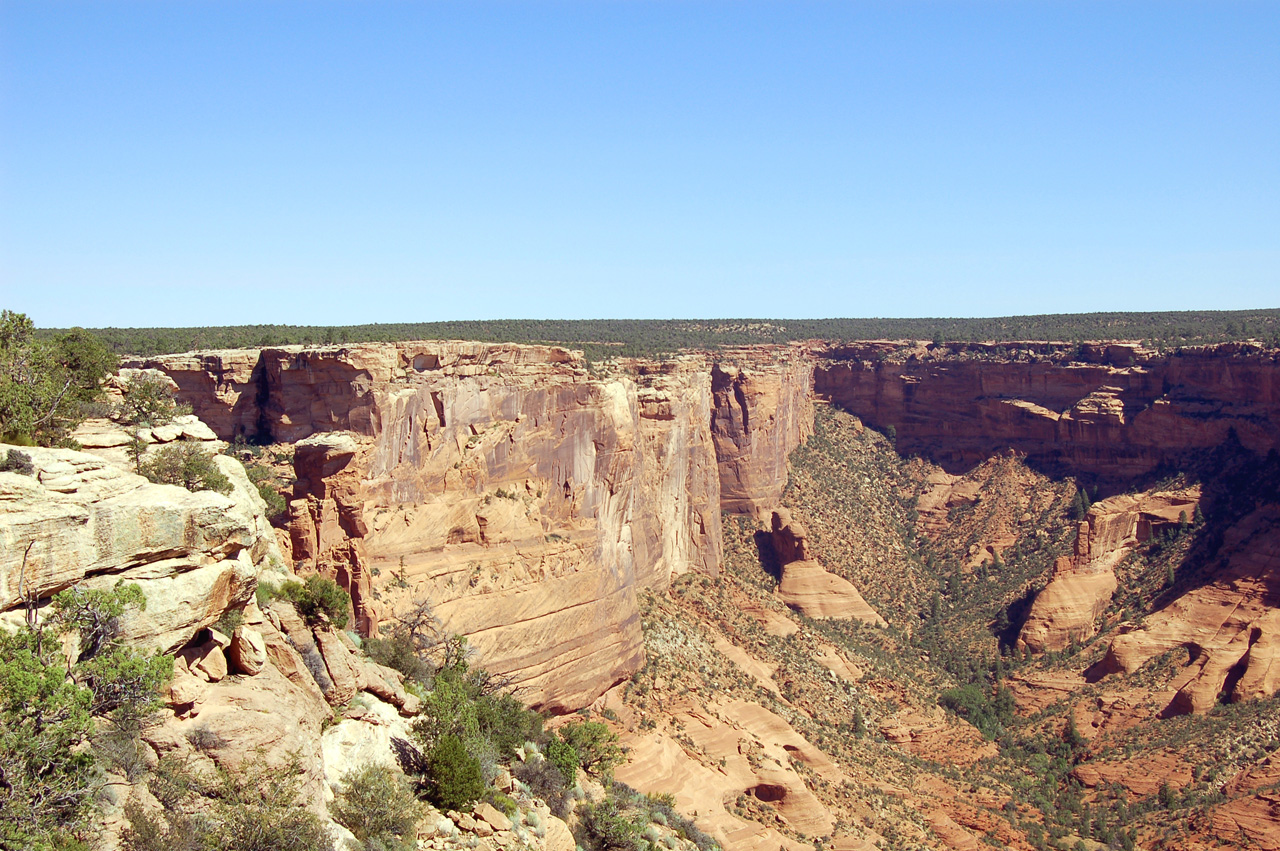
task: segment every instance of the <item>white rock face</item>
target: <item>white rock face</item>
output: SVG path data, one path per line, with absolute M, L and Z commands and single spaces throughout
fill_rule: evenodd
M 220 456 L 218 466 L 234 483 L 230 497 L 212 492 L 191 493 L 180 487 L 154 484 L 95 455 L 70 450 L 20 447 L 32 459 L 35 474 L 0 473 L 0 612 L 15 620 L 26 598 L 42 601 L 78 582 L 92 588 L 110 587 L 120 580 L 139 583 L 148 600 L 146 610 L 127 615 L 122 624 L 126 640 L 171 651 L 183 645 L 200 629 L 215 622 L 227 608 L 242 605 L 251 598 L 260 571 L 284 565 L 274 533 L 264 519 L 262 502 L 238 461 Z
M 395 707 L 365 692 L 360 698 L 360 702 L 368 706 L 362 718 L 346 718 L 331 726 L 324 732 L 321 743 L 324 766 L 324 774 L 327 787 L 326 800 L 331 801 L 346 775 L 367 765 L 382 765 L 398 769 L 392 745 L 392 738 L 410 739 L 410 721 L 402 717 Z

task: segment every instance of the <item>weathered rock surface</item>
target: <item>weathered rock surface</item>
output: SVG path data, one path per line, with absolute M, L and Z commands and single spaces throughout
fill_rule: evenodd
M 267 658 L 265 640 L 259 631 L 242 625 L 234 632 L 227 653 L 230 662 L 236 672 L 251 676 L 259 674 L 267 663 Z
M 853 619 L 886 627 L 886 622 L 867 603 L 855 586 L 843 578 L 825 570 L 819 562 L 811 557 L 804 527 L 792 519 L 787 509 L 779 509 L 771 514 L 772 544 L 781 564 L 782 575 L 778 590 L 779 597 L 784 603 L 808 616 L 816 618 Z
M 485 665 L 500 673 L 514 673 L 533 703 L 554 708 L 582 705 L 642 663 L 634 593 L 640 588 L 664 589 L 672 576 L 693 570 L 715 575 L 720 559 L 720 477 L 712 431 L 714 397 L 709 366 L 697 355 L 659 364 L 633 363 L 627 375 L 591 379 L 578 355 L 557 348 L 454 343 L 403 344 L 262 350 L 256 372 L 231 364 L 227 353 L 173 356 L 136 363 L 166 370 L 180 386 L 179 395 L 219 430 L 297 441 L 289 533 L 291 554 L 299 572 L 317 571 L 351 590 L 359 629 L 367 634 L 396 609 L 429 598 L 448 629 L 464 631 Z M 761 446 L 777 443 L 783 453 L 772 465 L 785 482 L 785 445 L 769 428 Z
M 1018 639 L 1017 648 L 1030 648 L 1033 652 L 1060 651 L 1072 643 L 1092 637 L 1096 631 L 1096 621 L 1109 603 L 1117 587 L 1115 568 L 1131 549 L 1150 540 L 1154 532 L 1175 527 L 1193 517 L 1199 498 L 1198 488 L 1175 492 L 1159 492 L 1117 496 L 1094 504 L 1079 526 L 1073 556 L 1058 559 L 1051 580 L 1035 599 Z
M 1233 427 L 1244 445 L 1261 454 L 1280 445 L 1280 366 L 1274 353 L 1246 343 L 1184 348 L 1175 354 L 1162 354 L 1133 345 L 1086 345 L 1073 352 L 1065 346 L 1045 343 L 953 344 L 929 357 L 893 362 L 896 343 L 859 343 L 821 351 L 814 373 L 814 393 L 836 402 L 878 429 L 894 426 L 899 451 L 928 455 L 952 473 L 963 473 L 994 453 L 1011 447 L 1027 454 L 1030 462 L 1061 472 L 1084 473 L 1112 482 L 1125 482 L 1191 450 L 1219 446 Z M 1017 361 L 1007 356 L 1010 347 L 1022 353 Z
M 714 399 L 711 426 L 719 472 L 721 507 L 728 512 L 751 514 L 765 521 L 771 507 L 778 503 L 787 480 L 787 457 L 814 431 L 811 395 L 813 363 L 801 349 L 764 348 L 739 350 L 737 358 L 716 363 L 711 370 L 711 387 Z
M 1179 690 L 1165 711 L 1170 714 L 1201 713 L 1211 709 L 1221 695 L 1233 701 L 1272 696 L 1280 687 L 1280 611 L 1274 604 L 1280 591 L 1280 505 L 1259 508 L 1226 531 L 1217 561 L 1210 567 L 1211 582 L 1191 590 L 1161 610 L 1147 617 L 1143 625 L 1124 625 L 1098 667 L 1098 673 L 1133 672 L 1150 659 L 1180 646 L 1189 650 L 1190 662 L 1174 685 Z
M 31 476 L 0 472 L 0 611 L 13 611 L 27 599 L 42 601 L 75 583 L 102 588 L 121 580 L 140 583 L 149 603 L 144 611 L 131 613 L 122 620 L 123 636 L 131 642 L 175 651 L 231 607 L 244 604 L 252 595 L 259 573 L 267 568 L 275 537 L 263 538 L 252 505 L 237 491 L 230 498 L 213 492 L 191 493 L 180 487 L 155 484 L 86 453 L 57 449 L 25 448 L 37 471 Z M 248 482 L 240 465 L 228 458 L 223 469 Z
M 683 705 L 671 712 L 710 764 L 699 759 L 663 732 L 624 734 L 624 743 L 631 748 L 630 760 L 615 771 L 619 780 L 648 790 L 673 794 L 679 811 L 694 814 L 699 825 L 718 839 L 724 848 L 798 851 L 805 846 L 771 828 L 737 818 L 726 810 L 723 803 L 745 793 L 771 805 L 790 828 L 809 836 L 829 835 L 834 823 L 831 815 L 791 766 L 793 760 L 802 762 L 826 781 L 840 783 L 844 774 L 785 722 L 762 707 L 736 700 L 704 707 Z M 625 720 L 628 709 L 619 704 L 617 709 Z

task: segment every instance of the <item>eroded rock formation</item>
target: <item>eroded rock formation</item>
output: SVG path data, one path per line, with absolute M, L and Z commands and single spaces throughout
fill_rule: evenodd
M 1132 345 L 1087 345 L 1069 353 L 1052 344 L 955 344 L 944 350 L 922 347 L 904 360 L 891 357 L 901 345 L 866 343 L 827 350 L 814 368 L 814 392 L 839 404 L 877 428 L 894 427 L 899 451 L 928 455 L 952 472 L 963 472 L 1007 447 L 1026 453 L 1031 461 L 1054 471 L 1088 475 L 1113 484 L 1123 484 L 1191 450 L 1218 446 L 1233 428 L 1244 446 L 1261 453 L 1280 445 L 1280 368 L 1275 353 L 1247 343 L 1188 348 L 1166 355 Z
M 404 343 L 337 347 L 264 349 L 255 368 L 224 352 L 154 358 L 133 365 L 164 370 L 179 386 L 179 396 L 209 421 L 238 434 L 295 442 L 295 485 L 288 526 L 293 559 L 299 570 L 329 574 L 352 592 L 359 628 L 368 634 L 400 608 L 428 599 L 448 629 L 464 631 L 488 668 L 514 676 L 534 705 L 564 709 L 582 705 L 643 663 L 634 596 L 639 588 L 664 589 L 672 577 L 692 570 L 714 576 L 720 563 L 720 509 L 755 512 L 786 483 L 786 456 L 810 430 L 809 361 L 799 356 L 778 361 L 771 352 L 739 352 L 732 367 L 712 367 L 702 355 L 658 363 L 629 362 L 621 373 L 593 378 L 578 355 L 559 348 L 461 343 Z
M 1171 714 L 1208 711 L 1221 696 L 1237 701 L 1274 695 L 1280 688 L 1280 611 L 1275 604 L 1280 586 L 1280 507 L 1270 505 L 1253 512 L 1227 531 L 1217 562 L 1211 569 L 1212 581 L 1191 590 L 1139 624 L 1124 625 L 1099 666 L 1100 673 L 1133 672 L 1152 658 L 1176 648 L 1185 648 L 1189 655 L 1188 665 L 1173 685 L 1178 691 L 1166 711 Z
M 843 578 L 827 571 L 809 551 L 806 533 L 803 525 L 793 520 L 787 509 L 778 509 L 771 514 L 771 541 L 782 571 L 778 592 L 779 598 L 787 605 L 811 617 L 818 618 L 853 619 L 882 626 L 887 625 L 881 616 L 871 608 L 854 585 Z
M 1093 505 L 1084 520 L 1079 523 L 1073 556 L 1057 559 L 1051 580 L 1036 598 L 1018 638 L 1017 649 L 1030 648 L 1033 652 L 1060 651 L 1072 643 L 1086 640 L 1095 634 L 1097 620 L 1109 603 L 1117 587 L 1115 567 L 1133 548 L 1150 540 L 1155 533 L 1187 524 L 1195 512 L 1199 497 L 1199 488 L 1181 491 L 1145 493 L 1113 497 Z
M 183 646 L 199 630 L 213 623 L 226 609 L 249 601 L 261 572 L 285 568 L 275 540 L 262 517 L 263 503 L 237 461 L 219 457 L 219 467 L 234 483 L 230 497 L 208 491 L 192 493 L 178 486 L 158 485 L 102 459 L 79 451 L 33 448 L 21 449 L 33 460 L 33 475 L 0 472 L 0 609 L 16 619 L 27 602 L 41 608 L 52 595 L 74 584 L 105 588 L 119 581 L 138 582 L 149 598 L 146 610 L 129 615 L 122 621 L 123 637 L 132 642 L 171 651 Z

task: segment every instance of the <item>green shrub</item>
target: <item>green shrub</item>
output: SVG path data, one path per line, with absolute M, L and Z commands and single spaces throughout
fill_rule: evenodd
M 523 742 L 540 738 L 542 733 L 542 717 L 526 708 L 519 700 L 508 694 L 481 694 L 475 702 L 475 708 L 478 732 L 492 744 L 502 761 L 506 762 L 510 760 L 514 752 Z
M 306 577 L 303 582 L 292 580 L 286 582 L 277 589 L 278 595 L 294 604 L 300 614 L 309 624 L 316 625 L 325 616 L 331 624 L 340 629 L 345 628 L 349 620 L 351 602 L 348 593 L 332 580 L 314 574 Z
M 430 798 L 439 808 L 463 811 L 475 803 L 485 792 L 479 760 L 468 752 L 460 737 L 452 734 L 445 734 L 440 737 L 427 756 L 426 764 Z
M 380 765 L 367 765 L 346 775 L 341 782 L 343 786 L 330 810 L 335 820 L 350 830 L 367 849 L 384 849 L 388 851 L 411 851 L 416 848 L 416 828 L 421 816 L 420 807 L 405 777 L 399 772 L 389 767 Z
M 90 813 L 94 757 L 80 748 L 92 729 L 89 692 L 66 677 L 65 669 L 52 652 L 57 643 L 51 640 L 41 642 L 34 631 L 27 630 L 11 635 L 0 631 L 0 763 L 4 772 L 4 794 L 0 796 L 0 848 L 53 848 L 85 823 Z
M 0 849 L 69 849 L 76 846 L 75 833 L 86 825 L 92 812 L 96 755 L 102 753 L 112 767 L 128 775 L 138 770 L 136 749 L 131 758 L 125 746 L 133 743 L 137 720 L 156 704 L 155 690 L 171 672 L 172 660 L 167 657 L 152 657 L 118 646 L 118 619 L 129 607 L 144 608 L 145 599 L 136 585 L 118 584 L 114 589 L 87 591 L 77 586 L 54 596 L 52 613 L 41 628 L 24 627 L 13 633 L 0 631 L 0 773 L 4 789 L 0 797 Z M 84 747 L 93 726 L 92 713 L 112 711 L 112 721 L 92 750 Z M 60 636 L 73 631 L 79 634 L 79 656 L 68 673 Z
M 546 745 L 546 758 L 560 773 L 565 784 L 571 787 L 576 783 L 580 759 L 578 752 L 574 746 L 557 735 L 553 734 L 549 739 Z
M 140 463 L 139 472 L 154 483 L 179 485 L 193 492 L 210 490 L 229 495 L 232 489 L 232 483 L 217 467 L 212 457 L 198 443 L 176 442 L 162 448 Z
M 127 426 L 148 428 L 165 425 L 178 416 L 191 413 L 190 407 L 176 402 L 172 397 L 169 382 L 157 375 L 145 373 L 135 375 L 127 381 L 122 389 L 122 400 L 116 412 L 117 419 Z
M 248 478 L 266 504 L 266 514 L 269 520 L 275 520 L 285 514 L 288 508 L 287 501 L 275 487 L 276 477 L 271 467 L 254 461 L 251 457 L 245 457 L 243 444 L 234 444 L 226 449 L 226 454 L 241 459 Z
M 246 761 L 248 768 L 238 774 L 222 769 L 211 775 L 196 777 L 175 761 L 162 762 L 156 774 L 165 773 L 164 797 L 157 795 L 166 808 L 163 813 L 152 814 L 135 805 L 124 809 L 128 825 L 122 836 L 124 851 L 333 851 L 332 837 L 323 821 L 307 809 L 299 788 L 302 772 L 297 762 L 284 766 L 268 766 L 260 759 Z
M 518 810 L 518 806 L 515 800 L 503 793 L 493 788 L 488 788 L 483 799 L 510 818 L 514 818 Z
M 366 654 L 375 662 L 403 673 L 407 679 L 426 685 L 431 684 L 434 667 L 421 656 L 411 639 L 406 635 L 394 632 L 389 638 L 370 637 L 364 640 L 362 646 Z
M 34 475 L 34 466 L 29 455 L 14 449 L 4 452 L 3 458 L 0 458 L 0 472 L 12 472 L 24 475 Z
M 567 724 L 559 730 L 560 736 L 578 753 L 579 765 L 584 771 L 605 779 L 611 776 L 612 769 L 624 761 L 624 755 L 618 743 L 618 736 L 601 722 L 583 721 L 577 721 Z
M 225 610 L 214 625 L 214 628 L 225 635 L 230 636 L 243 624 L 244 618 L 244 610 L 237 608 L 230 608 Z
M 578 842 L 586 851 L 637 851 L 643 838 L 643 826 L 634 818 L 627 818 L 612 798 L 606 797 L 603 801 L 579 809 L 580 816 L 575 835 Z

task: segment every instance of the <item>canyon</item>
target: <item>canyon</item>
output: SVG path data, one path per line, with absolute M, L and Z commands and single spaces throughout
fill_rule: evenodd
M 511 682 L 522 701 L 553 714 L 604 711 L 633 754 L 618 776 L 641 791 L 667 792 L 728 848 L 801 848 L 824 836 L 836 847 L 975 847 L 984 832 L 1014 847 L 1031 847 L 997 815 L 1009 799 L 994 791 L 964 793 L 944 775 L 909 783 L 820 740 L 822 717 L 865 715 L 892 753 L 938 756 L 967 767 L 993 755 L 995 746 L 906 679 L 899 682 L 834 638 L 836 629 L 903 647 L 927 629 L 929 576 L 908 592 L 906 557 L 882 543 L 856 571 L 835 551 L 832 528 L 805 529 L 819 509 L 797 501 L 790 460 L 838 411 L 866 451 L 907 465 L 892 495 L 911 540 L 957 541 L 957 583 L 995 582 L 1015 551 L 1033 579 L 1014 589 L 1029 600 L 1009 647 L 1030 659 L 1089 645 L 1075 669 L 1020 673 L 1012 687 L 1024 716 L 1065 697 L 1088 740 L 1166 717 L 1206 715 L 1219 703 L 1269 700 L 1279 686 L 1275 507 L 1263 503 L 1225 516 L 1196 482 L 1166 482 L 1169 473 L 1226 444 L 1260 461 L 1280 449 L 1280 353 L 1244 342 L 1162 352 L 1131 344 L 970 343 L 945 346 L 896 341 L 748 347 L 592 364 L 565 347 L 459 342 L 408 342 L 193 352 L 127 360 L 122 368 L 162 374 L 194 414 L 191 436 L 289 447 L 287 511 L 272 527 L 238 463 L 219 459 L 237 485 L 230 498 L 147 485 L 105 459 L 121 445 L 103 422 L 81 429 L 87 453 L 39 449 L 35 479 L 0 472 L 0 606 L 15 623 L 26 604 L 76 583 L 142 579 L 156 605 L 128 625 L 130 639 L 181 658 L 168 698 L 175 719 L 151 737 L 156 751 L 195 755 L 183 731 L 207 723 L 236 749 L 301 750 L 317 797 L 334 771 L 319 743 L 366 735 L 354 718 L 322 732 L 325 714 L 367 694 L 393 731 L 415 707 L 396 674 L 363 659 L 345 632 L 302 624 L 284 608 L 255 604 L 253 586 L 294 574 L 330 576 L 351 593 L 355 631 L 372 637 L 422 601 L 475 650 L 477 663 Z M 1190 524 L 1202 509 L 1224 529 L 1201 573 L 1165 590 L 1150 611 L 1116 613 L 1134 556 Z M 1031 517 L 1061 511 L 1036 495 L 1069 478 L 1099 494 L 1079 521 L 1060 521 L 1068 551 L 1020 555 L 1037 537 Z M 1265 837 L 1269 832 L 1263 767 L 1244 766 L 1216 820 Z M 1017 464 L 1017 507 L 980 524 L 974 517 L 1003 500 L 990 464 Z M 1177 649 L 1188 657 L 1157 686 L 1131 694 L 1128 680 Z M 289 723 L 248 730 L 243 707 L 279 712 Z M 218 634 L 214 624 L 231 608 L 246 612 L 234 635 Z M 330 688 L 318 688 L 307 659 L 320 659 Z

